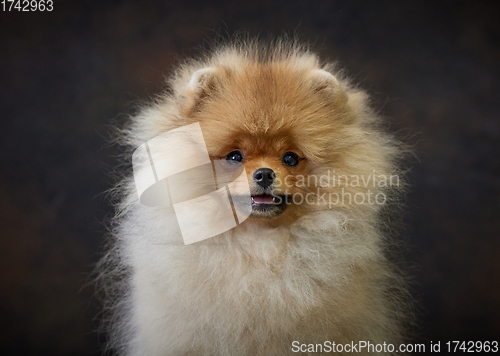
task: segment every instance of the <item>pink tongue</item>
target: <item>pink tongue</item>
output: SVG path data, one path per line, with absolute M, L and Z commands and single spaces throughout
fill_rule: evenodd
M 253 197 L 256 204 L 272 204 L 273 202 L 273 197 L 270 195 L 257 195 Z

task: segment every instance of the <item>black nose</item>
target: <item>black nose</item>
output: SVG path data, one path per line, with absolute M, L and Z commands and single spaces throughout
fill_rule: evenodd
M 266 188 L 271 185 L 274 181 L 275 177 L 275 174 L 273 170 L 268 168 L 262 168 L 258 169 L 254 172 L 253 177 L 256 183 L 260 185 L 261 187 Z

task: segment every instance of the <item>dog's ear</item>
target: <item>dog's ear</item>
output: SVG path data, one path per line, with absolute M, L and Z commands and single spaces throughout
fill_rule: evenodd
M 354 123 L 356 120 L 356 115 L 347 114 L 353 110 L 348 109 L 352 107 L 350 98 L 351 94 L 348 96 L 342 84 L 333 74 L 326 70 L 320 69 L 314 69 L 309 72 L 309 84 L 314 93 L 320 98 L 321 102 L 325 107 L 329 107 L 337 113 L 345 113 L 345 114 L 335 116 L 344 123 Z
M 193 73 L 189 81 L 186 86 L 183 94 L 184 98 L 182 105 L 182 111 L 184 115 L 189 116 L 199 110 L 204 101 L 208 100 L 218 94 L 222 87 L 223 77 L 225 73 L 224 69 L 217 67 L 208 67 L 200 69 Z
M 333 93 L 337 93 L 342 92 L 340 83 L 334 75 L 327 71 L 322 69 L 315 69 L 310 71 L 309 76 L 310 82 L 312 89 L 316 92 Z
M 333 74 L 325 70 L 321 69 L 314 69 L 309 72 L 309 84 L 314 93 L 320 96 L 322 100 L 325 105 L 334 105 L 338 108 L 342 108 L 347 102 L 348 98 L 339 81 Z

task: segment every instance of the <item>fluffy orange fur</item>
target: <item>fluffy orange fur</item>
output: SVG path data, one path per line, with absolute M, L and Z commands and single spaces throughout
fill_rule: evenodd
M 366 94 L 352 85 L 329 64 L 322 64 L 316 55 L 300 45 L 281 41 L 270 44 L 247 41 L 220 46 L 201 59 L 185 62 L 170 79 L 169 90 L 135 116 L 124 135 L 128 145 L 134 148 L 154 137 L 178 127 L 199 121 L 211 159 L 223 159 L 235 149 L 241 152 L 252 192 L 258 188 L 251 175 L 259 168 L 266 167 L 275 171 L 277 183 L 272 194 L 307 195 L 314 204 L 292 202 L 281 214 L 265 217 L 253 215 L 233 229 L 210 239 L 186 246 L 175 245 L 173 241 L 180 236 L 173 211 L 168 208 L 153 208 L 140 205 L 131 178 L 118 188 L 123 195 L 115 222 L 115 245 L 105 261 L 110 276 L 118 276 L 111 286 L 113 292 L 112 346 L 125 355 L 293 355 L 292 341 L 309 344 L 331 341 L 338 343 L 365 341 L 376 344 L 401 342 L 406 311 L 400 296 L 404 289 L 400 278 L 385 256 L 387 240 L 382 229 L 387 208 L 401 193 L 401 181 L 396 185 L 385 184 L 387 177 L 401 176 L 397 164 L 402 152 L 395 140 L 379 128 L 379 119 L 368 106 Z M 386 196 L 384 204 L 348 201 L 332 203 L 320 197 L 351 195 L 365 196 L 370 193 Z M 298 165 L 291 167 L 283 164 L 283 154 L 293 152 L 299 156 Z M 351 177 L 371 178 L 370 184 L 352 184 Z M 316 178 L 327 176 L 329 184 L 321 184 Z

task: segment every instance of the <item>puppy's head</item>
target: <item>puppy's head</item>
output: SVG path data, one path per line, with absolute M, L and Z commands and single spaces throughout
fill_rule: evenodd
M 179 111 L 188 121 L 200 123 L 209 154 L 213 160 L 225 160 L 228 165 L 244 164 L 250 188 L 252 207 L 251 220 L 266 221 L 290 221 L 315 208 L 311 203 L 317 194 L 316 184 L 304 184 L 304 180 L 319 167 L 326 166 L 335 158 L 331 151 L 336 134 L 354 118 L 345 109 L 347 99 L 337 79 L 327 71 L 305 65 L 301 67 L 292 63 L 245 63 L 240 60 L 237 64 L 227 60 L 227 65 L 203 68 L 195 71 L 185 88 Z M 238 199 L 238 189 L 232 191 L 233 199 Z

